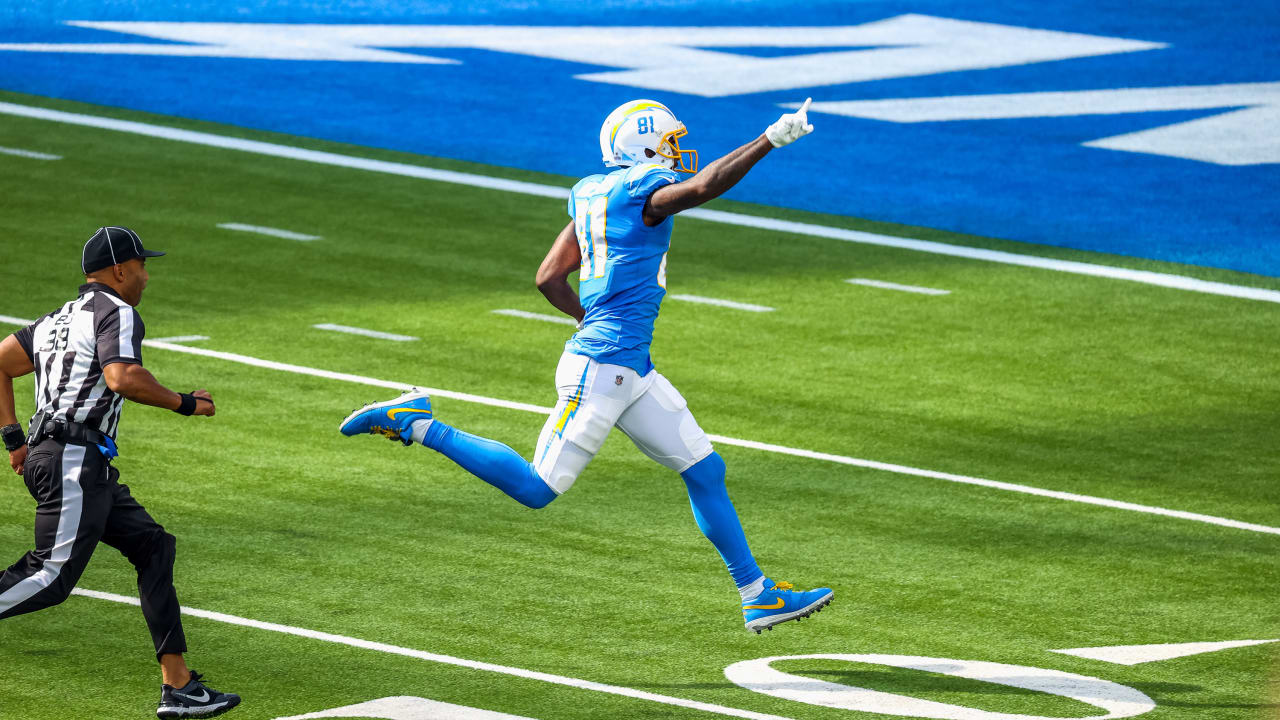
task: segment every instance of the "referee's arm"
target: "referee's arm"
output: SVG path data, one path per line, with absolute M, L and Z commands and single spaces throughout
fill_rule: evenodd
M 0 344 L 0 427 L 8 426 L 17 423 L 13 385 L 13 378 L 25 375 L 34 371 L 32 360 L 14 335 L 9 335 Z M 10 453 L 11 468 L 18 474 L 22 476 L 28 447 L 24 444 Z
M 129 362 L 115 362 L 104 366 L 103 373 L 107 386 L 114 392 L 133 402 L 177 411 L 181 407 L 183 400 L 180 394 L 163 386 L 141 364 Z M 197 402 L 192 414 L 210 416 L 214 415 L 215 408 L 208 391 L 198 390 L 192 393 Z

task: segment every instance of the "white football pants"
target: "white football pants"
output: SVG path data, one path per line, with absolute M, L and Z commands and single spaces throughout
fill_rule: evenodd
M 667 379 L 655 370 L 642 377 L 629 367 L 601 363 L 582 355 L 564 352 L 557 367 L 556 382 L 559 399 L 542 430 L 535 450 L 533 463 L 540 477 L 558 494 L 566 492 L 602 445 L 615 424 L 648 457 L 680 474 L 713 452 L 711 443 L 688 409 L 686 401 Z

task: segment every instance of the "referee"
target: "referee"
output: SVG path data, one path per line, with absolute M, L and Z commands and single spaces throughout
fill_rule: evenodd
M 185 662 L 186 644 L 173 579 L 175 541 L 131 495 L 111 461 L 118 453 L 115 441 L 124 399 L 173 410 L 182 415 L 214 415 L 215 406 L 206 390 L 183 395 L 163 387 L 141 363 L 144 324 L 136 310 L 148 280 L 145 259 L 165 254 L 144 249 L 137 234 L 128 228 L 113 226 L 98 229 L 84 245 L 81 266 L 87 282 L 79 288 L 78 297 L 0 342 L 0 431 L 14 471 L 24 477 L 28 490 L 37 502 L 35 525 L 36 548 L 0 574 L 0 619 L 56 605 L 68 597 L 100 541 L 121 551 L 136 568 L 142 612 L 152 636 L 162 675 L 162 697 L 156 714 L 161 718 L 214 716 L 237 706 L 240 697 L 207 688 Z M 16 417 L 12 378 L 35 372 L 35 414 L 25 437 Z

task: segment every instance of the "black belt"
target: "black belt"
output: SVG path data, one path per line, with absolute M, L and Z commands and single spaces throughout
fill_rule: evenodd
M 60 442 L 90 445 L 102 445 L 115 446 L 107 435 L 98 430 L 81 423 L 66 420 L 63 416 L 55 416 L 41 410 L 31 421 L 28 445 L 32 447 L 45 439 L 53 439 Z

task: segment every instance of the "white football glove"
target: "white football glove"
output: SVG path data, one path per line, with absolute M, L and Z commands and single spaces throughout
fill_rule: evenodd
M 814 128 L 807 121 L 807 111 L 812 99 L 808 97 L 796 112 L 782 115 L 776 122 L 768 127 L 765 132 L 766 137 L 775 148 L 782 147 L 812 132 Z

